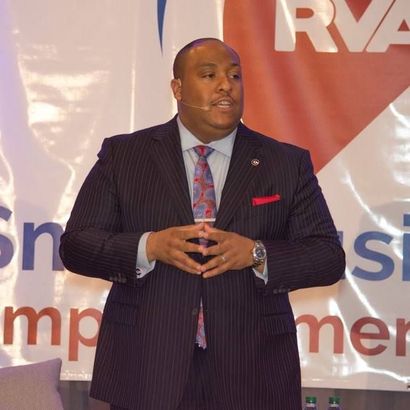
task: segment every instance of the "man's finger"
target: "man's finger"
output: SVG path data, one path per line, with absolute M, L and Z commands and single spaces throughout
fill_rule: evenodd
M 203 278 L 206 279 L 219 275 L 225 273 L 225 272 L 230 269 L 224 268 L 223 266 L 219 266 L 213 269 L 209 270 L 208 270 L 204 273 L 203 274 Z
M 170 261 L 169 262 L 173 265 L 179 269 L 192 274 L 196 274 L 198 275 L 202 273 L 201 265 L 197 262 L 188 256 L 184 253 L 180 253 L 182 254 Z
M 221 230 L 216 229 L 214 228 L 210 228 L 205 225 L 203 236 L 206 240 L 207 239 L 217 242 L 220 242 L 224 240 L 224 238 L 226 238 L 227 233 Z
M 206 278 L 220 274 L 225 272 L 231 268 L 231 265 L 229 260 L 229 256 L 226 254 L 221 254 L 216 256 L 211 259 L 204 265 L 202 265 L 202 268 L 204 272 L 202 277 Z
M 218 243 L 214 244 L 216 245 L 212 245 L 208 247 L 203 247 L 203 249 L 201 249 L 201 252 L 203 256 L 218 255 L 222 254 L 223 252 L 227 250 Z
M 179 234 L 180 239 L 186 240 L 198 238 L 203 237 L 204 229 L 204 223 L 199 223 L 201 224 L 190 225 L 179 228 L 177 228 L 177 230 L 180 235 Z
M 182 245 L 181 246 L 181 251 L 185 252 L 186 253 L 203 253 L 204 247 L 201 245 L 188 241 L 183 241 Z

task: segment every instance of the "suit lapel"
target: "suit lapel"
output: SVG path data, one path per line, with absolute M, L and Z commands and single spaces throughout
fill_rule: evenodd
M 219 229 L 226 229 L 235 213 L 242 201 L 252 182 L 256 176 L 259 170 L 259 163 L 263 161 L 263 156 L 261 150 L 261 145 L 257 138 L 243 124 L 239 124 L 226 181 L 223 189 L 220 206 L 217 215 L 215 227 Z
M 176 118 L 163 125 L 153 138 L 154 140 L 152 156 L 154 162 L 155 162 L 168 190 L 167 194 L 164 193 L 163 198 L 170 198 L 171 206 L 175 207 L 175 212 L 179 215 L 182 225 L 190 224 L 194 223 L 190 197 L 186 174 L 181 148 L 180 138 Z

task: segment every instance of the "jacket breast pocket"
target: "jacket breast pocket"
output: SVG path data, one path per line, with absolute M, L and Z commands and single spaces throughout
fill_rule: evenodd
M 241 207 L 234 215 L 230 229 L 231 230 L 248 237 L 260 239 L 269 239 L 282 237 L 286 227 L 287 215 L 287 211 L 282 200 L 275 202 L 255 206 L 249 205 Z
M 112 302 L 105 306 L 104 313 L 104 318 L 107 322 L 120 324 L 127 325 L 131 326 L 136 324 L 137 320 L 138 309 L 139 309 L 138 305 L 134 305 L 115 302 Z

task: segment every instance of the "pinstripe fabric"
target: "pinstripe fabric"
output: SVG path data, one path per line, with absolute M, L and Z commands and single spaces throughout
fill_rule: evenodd
M 263 241 L 268 251 L 269 280 L 266 286 L 250 269 L 229 272 L 208 280 L 182 272 L 171 266 L 158 262 L 151 273 L 139 280 L 135 267 L 138 240 L 143 232 L 194 223 L 176 122 L 174 118 L 168 123 L 132 134 L 113 137 L 104 141 L 98 160 L 83 184 L 61 240 L 60 254 L 66 267 L 74 272 L 113 281 L 104 311 L 96 354 L 91 396 L 127 409 L 160 410 L 176 410 L 181 399 L 187 379 L 194 346 L 199 300 L 203 299 L 208 357 L 215 399 L 223 410 L 300 410 L 300 373 L 296 339 L 296 328 L 288 296 L 289 290 L 331 284 L 339 279 L 344 269 L 344 254 L 339 244 L 334 226 L 313 172 L 307 151 L 263 137 L 240 124 L 215 226 Z M 252 198 L 280 194 L 280 201 L 252 207 Z M 252 166 L 251 159 L 259 159 L 259 166 Z

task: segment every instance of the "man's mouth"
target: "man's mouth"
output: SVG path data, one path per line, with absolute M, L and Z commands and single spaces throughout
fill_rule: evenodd
M 211 105 L 215 106 L 219 108 L 231 108 L 233 105 L 233 100 L 228 98 L 222 98 L 224 99 L 220 99 L 212 103 Z

